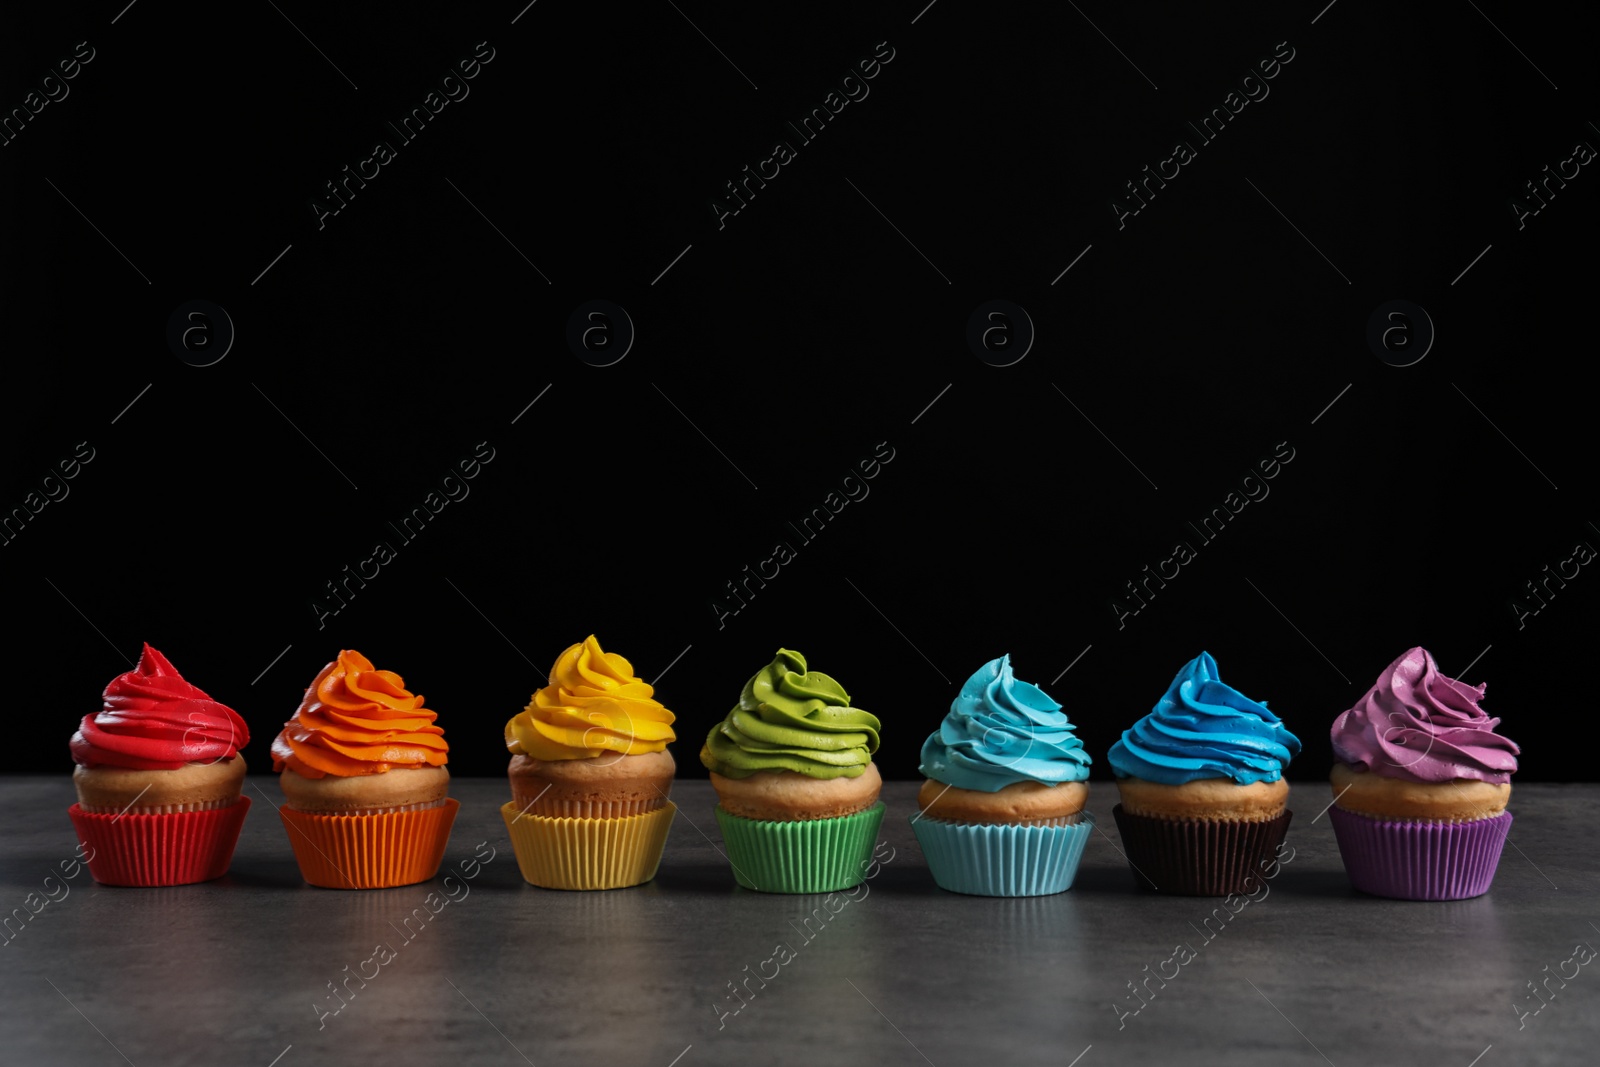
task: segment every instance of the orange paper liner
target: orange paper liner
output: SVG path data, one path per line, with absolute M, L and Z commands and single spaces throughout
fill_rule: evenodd
M 174 886 L 214 880 L 226 873 L 251 800 L 246 796 L 229 806 L 198 811 L 157 814 L 115 814 L 88 812 L 74 802 L 68 812 L 86 853 L 91 876 L 102 885 L 143 887 Z
M 279 809 L 304 880 L 324 888 L 353 889 L 387 888 L 414 884 L 432 879 L 441 867 L 452 824 L 460 805 L 454 798 L 446 798 L 441 806 L 376 815 L 333 815 L 303 812 L 284 806 Z
M 590 890 L 620 888 L 642 884 L 654 878 L 677 807 L 669 801 L 655 811 L 619 819 L 557 818 L 521 813 L 514 800 L 501 808 L 521 874 L 528 883 L 548 889 Z

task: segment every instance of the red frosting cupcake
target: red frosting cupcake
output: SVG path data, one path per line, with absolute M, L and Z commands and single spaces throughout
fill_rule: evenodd
M 93 878 L 105 884 L 139 886 L 179 885 L 218 878 L 227 868 L 250 801 L 240 795 L 246 768 L 238 750 L 250 741 L 246 724 L 236 712 L 183 679 L 164 656 L 146 643 L 138 667 L 115 678 L 106 686 L 102 711 L 85 716 L 69 744 L 77 766 L 73 776 L 79 799 L 69 811 L 81 841 L 90 852 L 89 865 Z

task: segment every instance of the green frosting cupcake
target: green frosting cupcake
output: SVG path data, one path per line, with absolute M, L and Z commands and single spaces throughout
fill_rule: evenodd
M 788 770 L 817 779 L 859 776 L 864 772 L 879 744 L 880 721 L 871 713 L 850 707 L 848 694 L 830 675 L 806 669 L 806 659 L 798 652 L 781 648 L 774 659 L 745 684 L 738 704 L 710 732 L 699 758 L 709 770 L 729 778 L 744 778 L 761 770 Z

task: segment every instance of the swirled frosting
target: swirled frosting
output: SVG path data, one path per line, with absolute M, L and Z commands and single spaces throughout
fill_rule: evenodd
M 75 762 L 86 767 L 106 766 L 146 770 L 175 770 L 189 763 L 211 763 L 233 758 L 250 739 L 246 725 L 238 714 L 183 679 L 162 654 L 145 643 L 137 667 L 114 678 L 104 690 L 102 711 L 84 717 L 69 744 Z
M 1007 654 L 985 664 L 965 682 L 937 731 L 929 736 L 922 747 L 920 771 L 925 777 L 959 788 L 993 793 L 1019 781 L 1028 780 L 1051 784 L 1086 780 L 1091 759 L 1061 706 L 1032 684 L 1015 679 Z
M 288 768 L 305 778 L 352 777 L 382 773 L 395 769 L 445 765 L 449 748 L 443 737 L 443 729 L 433 724 L 437 713 L 424 707 L 424 696 L 409 693 L 398 673 L 376 670 L 367 658 L 352 650 L 344 650 L 320 672 L 306 692 L 302 702 L 270 746 L 276 772 Z
M 875 715 L 849 706 L 849 697 L 840 684 L 827 674 L 807 670 L 806 659 L 798 652 L 780 648 L 775 658 L 744 685 L 739 702 L 723 721 L 713 727 L 699 756 L 707 768 L 726 777 L 743 778 L 762 770 L 788 770 L 818 779 L 859 776 L 864 772 L 879 744 L 880 721 Z
M 509 752 L 544 760 L 591 758 L 606 752 L 640 754 L 660 752 L 677 737 L 671 726 L 676 716 L 653 698 L 653 688 L 635 675 L 629 661 L 616 653 L 604 652 L 593 634 L 582 642 L 571 645 L 558 658 L 548 677 L 548 685 L 535 692 L 530 704 L 506 723 L 504 734 Z
M 1424 783 L 1440 783 L 1465 778 L 1503 785 L 1517 769 L 1518 745 L 1493 731 L 1501 720 L 1487 715 L 1477 706 L 1484 696 L 1486 686 L 1471 686 L 1440 674 L 1432 655 L 1419 646 L 1402 654 L 1380 674 L 1376 683 L 1352 708 L 1340 714 L 1333 723 L 1331 737 L 1335 758 L 1357 769 L 1388 777 Z
M 1148 714 L 1136 722 L 1111 748 L 1107 757 L 1116 775 L 1172 785 L 1208 778 L 1230 778 L 1238 784 L 1278 781 L 1291 757 L 1300 751 L 1301 743 L 1264 704 L 1250 699 L 1220 680 L 1217 664 L 1209 653 L 1203 652 L 1180 669 L 1163 697 Z

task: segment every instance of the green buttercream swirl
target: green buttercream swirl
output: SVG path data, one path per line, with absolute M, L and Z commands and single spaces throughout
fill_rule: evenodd
M 880 721 L 873 714 L 849 706 L 849 695 L 830 675 L 807 670 L 805 658 L 798 652 L 781 648 L 772 662 L 746 682 L 739 701 L 724 720 L 713 727 L 699 756 L 708 769 L 727 777 L 743 778 L 761 770 L 788 770 L 818 779 L 858 776 L 864 772 L 879 744 Z

